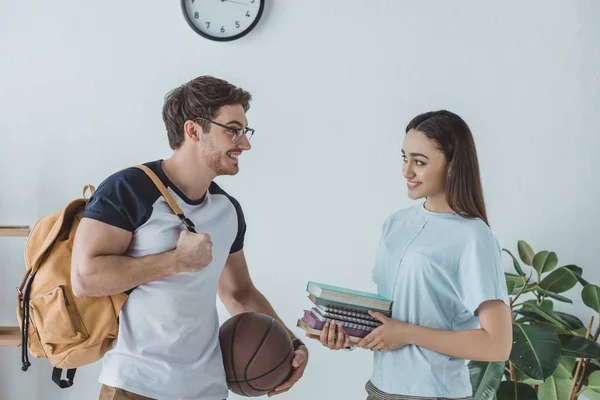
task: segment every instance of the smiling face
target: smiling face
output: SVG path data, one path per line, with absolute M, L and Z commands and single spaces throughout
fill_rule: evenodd
M 424 133 L 414 129 L 412 129 L 407 132 L 404 139 L 402 148 L 403 166 L 403 174 L 407 181 L 408 194 L 409 198 L 415 200 L 423 198 L 445 198 L 445 189 L 448 167 L 444 154 L 438 148 L 435 142 L 427 137 Z
M 251 149 L 251 145 L 245 135 L 242 136 L 240 141 L 234 144 L 233 142 L 234 134 L 225 128 L 208 122 L 208 131 L 202 131 L 202 128 L 197 124 L 198 131 L 202 132 L 199 136 L 199 148 L 200 156 L 205 164 L 213 171 L 216 176 L 223 175 L 236 175 L 239 171 L 239 158 L 243 152 Z M 213 119 L 217 123 L 230 127 L 234 129 L 239 129 L 247 127 L 247 121 L 245 112 L 243 106 L 239 105 L 227 105 L 220 108 Z

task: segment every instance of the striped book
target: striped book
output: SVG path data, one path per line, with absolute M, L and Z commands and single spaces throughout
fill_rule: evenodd
M 351 308 L 346 305 L 341 305 L 340 303 L 336 303 L 328 301 L 322 301 L 316 298 L 312 295 L 309 295 L 309 299 L 314 303 L 317 308 L 323 312 L 331 313 L 336 315 L 353 317 L 371 321 L 378 322 L 378 320 L 370 315 L 366 309 L 355 308 Z M 391 314 L 391 310 L 386 312 L 378 311 L 389 317 Z
M 319 317 L 309 310 L 305 310 L 304 315 L 302 319 L 309 327 L 319 331 L 323 329 L 325 323 L 337 322 L 341 323 L 344 330 L 348 335 L 362 338 L 366 336 L 376 328 L 374 327 L 346 321 L 341 321 L 328 318 Z
M 366 315 L 356 313 L 352 316 L 330 312 L 324 310 L 319 306 L 314 306 L 310 311 L 322 321 L 326 319 L 349 322 L 358 324 L 368 326 L 376 327 L 381 325 L 380 321 L 373 319 L 368 315 L 364 316 Z M 369 319 L 364 318 L 369 316 Z

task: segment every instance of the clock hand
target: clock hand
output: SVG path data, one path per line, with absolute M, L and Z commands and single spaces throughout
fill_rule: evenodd
M 244 5 L 248 5 L 248 3 L 241 2 L 232 0 L 221 0 L 221 2 L 228 2 Z

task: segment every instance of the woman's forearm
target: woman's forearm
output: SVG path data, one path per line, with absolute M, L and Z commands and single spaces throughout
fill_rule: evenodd
M 506 361 L 510 354 L 512 344 L 510 338 L 499 337 L 499 335 L 494 335 L 482 329 L 451 331 L 453 330 L 441 330 L 415 325 L 409 325 L 409 343 L 451 356 L 468 360 L 487 361 Z

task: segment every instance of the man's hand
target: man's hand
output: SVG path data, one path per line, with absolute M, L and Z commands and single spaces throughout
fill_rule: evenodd
M 361 340 L 357 345 L 357 347 L 378 351 L 391 351 L 402 347 L 410 343 L 409 336 L 409 332 L 411 325 L 407 323 L 389 318 L 378 312 L 369 311 L 369 314 L 379 320 L 382 324 Z
M 304 346 L 300 346 L 295 352 L 295 356 L 292 362 L 293 370 L 288 380 L 283 383 L 277 387 L 272 391 L 268 393 L 269 397 L 280 394 L 286 392 L 302 377 L 308 361 L 308 349 Z
M 192 233 L 186 230 L 182 230 L 175 250 L 177 262 L 177 267 L 178 272 L 196 272 L 202 270 L 211 263 L 213 259 L 212 254 L 212 243 L 210 235 L 203 233 Z

